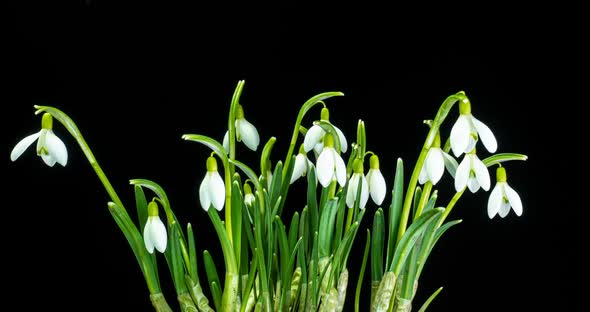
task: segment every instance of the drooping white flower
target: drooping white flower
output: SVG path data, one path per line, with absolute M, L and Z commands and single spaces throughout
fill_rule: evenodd
M 440 135 L 437 133 L 433 144 L 429 149 L 421 170 L 419 176 L 419 183 L 424 184 L 429 181 L 434 185 L 439 181 L 444 173 L 445 167 L 450 171 L 453 177 L 458 164 L 454 159 L 440 148 Z
M 334 147 L 334 140 L 331 133 L 327 133 L 324 138 L 324 148 L 318 158 L 316 163 L 317 173 L 317 177 L 320 183 L 324 187 L 328 187 L 332 180 L 336 179 L 340 186 L 344 186 L 346 182 L 346 165 L 341 157 Z
M 167 244 L 167 232 L 165 226 L 159 217 L 157 202 L 153 201 L 148 204 L 148 218 L 145 224 L 143 233 L 144 243 L 146 248 L 151 255 L 155 249 L 164 254 Z
M 305 151 L 303 145 L 301 145 L 299 152 L 296 156 L 292 174 L 290 181 L 291 184 L 301 177 L 305 177 L 309 169 L 309 168 L 313 166 L 313 163 L 308 159 Z
M 358 188 L 361 187 L 360 193 L 359 204 L 359 209 L 364 209 L 368 200 L 369 196 L 369 185 L 365 176 L 364 176 L 362 160 L 356 158 L 353 162 L 353 173 L 348 183 L 347 193 L 346 198 L 346 203 L 349 208 L 352 208 L 357 199 Z
M 472 193 L 475 193 L 480 187 L 487 191 L 490 187 L 490 177 L 487 168 L 477 156 L 474 150 L 469 153 L 465 154 L 464 158 L 457 168 L 455 179 L 455 188 L 457 192 L 461 191 L 467 186 Z
M 244 204 L 248 206 L 252 206 L 253 205 L 255 201 L 255 197 L 252 192 L 250 185 L 247 183 L 245 183 L 243 187 L 244 193 Z
M 386 183 L 384 177 L 380 171 L 379 162 L 377 155 L 372 155 L 370 159 L 370 168 L 366 176 L 368 182 L 370 195 L 374 203 L 381 206 L 386 194 Z
M 217 163 L 214 157 L 210 156 L 207 160 L 207 172 L 200 186 L 199 191 L 199 197 L 202 208 L 207 212 L 211 205 L 213 205 L 220 212 L 223 208 L 225 200 L 225 186 L 223 180 L 219 174 L 217 170 Z
M 502 218 L 507 217 L 511 206 L 517 216 L 521 216 L 523 211 L 522 203 L 519 194 L 507 184 L 507 177 L 505 169 L 506 168 L 500 167 L 497 170 L 497 183 L 490 195 L 488 202 L 488 215 L 491 220 L 497 213 Z
M 324 145 L 324 139 L 326 132 L 323 128 L 318 125 L 313 125 L 307 132 L 304 139 L 304 144 L 303 142 L 305 152 L 310 152 L 313 148 L 318 156 L 323 149 Z M 340 152 L 345 153 L 347 150 L 347 141 L 342 131 L 337 127 L 333 125 L 337 133 L 340 143 Z M 329 121 L 329 110 L 324 107 L 321 112 L 321 120 Z
M 244 114 L 242 106 L 238 104 L 237 110 L 235 118 L 235 122 L 236 140 L 239 142 L 243 142 L 247 147 L 253 151 L 256 151 L 260 141 L 259 135 L 257 129 L 249 122 L 244 118 Z M 227 130 L 223 139 L 223 145 L 226 151 L 229 153 L 229 133 Z
M 450 139 L 451 147 L 455 156 L 458 157 L 463 153 L 467 153 L 474 148 L 479 137 L 481 139 L 484 145 L 489 152 L 494 153 L 497 148 L 497 142 L 491 130 L 483 123 L 474 117 L 471 113 L 471 106 L 469 100 L 465 98 L 459 104 L 460 115 L 451 130 Z
M 16 161 L 22 154 L 25 150 L 37 140 L 37 155 L 41 157 L 46 164 L 51 167 L 55 165 L 56 162 L 64 166 L 66 166 L 68 158 L 67 150 L 64 143 L 55 135 L 52 129 L 53 119 L 49 113 L 45 113 L 42 118 L 42 129 L 36 133 L 28 136 L 21 140 L 13 149 L 10 156 L 12 161 Z

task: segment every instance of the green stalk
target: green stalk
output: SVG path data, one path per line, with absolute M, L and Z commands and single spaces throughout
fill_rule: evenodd
M 430 197 L 430 194 L 433 186 L 431 182 L 427 181 L 421 194 L 419 203 L 414 216 L 414 219 L 420 216 L 424 208 Z
M 439 228 L 445 220 L 450 213 L 454 207 L 456 203 L 460 198 L 464 192 L 465 190 L 464 188 L 462 191 L 458 192 L 454 195 L 445 209 L 444 213 L 442 217 L 438 223 L 437 228 Z
M 406 230 L 413 197 L 420 171 L 422 167 L 429 149 L 433 143 L 441 125 L 446 118 L 452 107 L 457 101 L 468 100 L 463 91 L 457 93 L 446 98 L 444 102 L 441 105 L 433 121 L 430 129 L 417 161 L 410 179 L 406 193 L 400 223 L 398 230 L 397 240 L 398 244 Z

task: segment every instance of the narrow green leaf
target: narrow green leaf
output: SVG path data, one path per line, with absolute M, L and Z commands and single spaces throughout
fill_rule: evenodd
M 288 235 L 289 239 L 289 250 L 292 252 L 298 239 L 299 221 L 299 213 L 295 212 L 292 217 L 291 222 L 289 227 L 289 231 Z
M 190 276 L 195 283 L 200 284 L 198 275 L 197 258 L 196 246 L 192 226 L 189 222 L 187 225 L 187 234 L 189 246 L 189 260 L 190 258 L 189 265 L 188 271 Z
M 247 259 L 242 259 L 239 257 L 243 254 L 241 252 L 242 242 L 241 243 L 242 236 L 242 217 L 243 215 L 242 210 L 244 209 L 243 205 L 242 192 L 240 188 L 241 183 L 234 178 L 232 185 L 232 190 L 231 194 L 232 198 L 231 203 L 232 207 L 231 211 L 232 223 L 232 228 L 233 242 L 234 254 L 236 257 L 236 262 L 238 267 L 240 267 L 241 261 L 247 261 Z
M 520 161 L 526 161 L 528 158 L 528 156 L 522 154 L 512 153 L 499 153 L 501 154 L 496 154 L 488 157 L 482 160 L 483 163 L 488 167 L 499 164 L 504 162 L 517 160 Z
M 221 284 L 215 262 L 208 251 L 206 249 L 203 253 L 203 260 L 208 281 L 208 282 L 213 293 L 213 284 L 220 286 Z M 215 294 L 213 300 L 215 304 L 216 308 L 221 301 L 221 291 L 218 298 L 215 298 Z
M 310 221 L 308 226 L 310 230 L 309 235 L 313 236 L 313 232 L 318 230 L 319 218 L 318 206 L 317 199 L 315 178 L 315 171 L 314 167 L 310 167 L 309 169 L 307 182 L 308 180 L 307 197 L 307 205 L 309 213 Z
M 365 247 L 363 255 L 363 259 L 361 265 L 358 278 L 357 280 L 357 284 L 355 294 L 355 312 L 359 312 L 359 308 L 361 288 L 364 279 L 364 275 L 367 261 L 371 244 L 371 237 L 370 232 L 367 228 L 367 233 Z
M 413 198 L 412 212 L 411 216 L 416 216 L 416 212 L 418 208 L 419 204 L 422 194 L 422 188 L 419 186 L 417 186 L 415 190 L 415 194 Z
M 138 215 L 139 223 L 139 229 L 143 229 L 145 226 L 145 222 L 146 224 L 148 216 L 147 207 L 147 201 L 144 193 L 142 188 L 141 187 L 136 185 L 134 188 L 135 194 L 136 207 Z
M 427 225 L 442 216 L 444 209 L 436 208 L 421 215 L 415 220 L 402 237 L 394 253 L 394 256 L 389 271 L 394 273 L 395 277 L 399 275 L 411 250 L 417 239 Z
M 210 288 L 211 294 L 213 298 L 213 302 L 215 306 L 215 310 L 217 311 L 221 311 L 222 301 L 222 291 L 218 282 L 214 282 L 210 284 Z
M 392 197 L 392 202 L 389 208 L 388 237 L 387 250 L 386 267 L 391 267 L 391 262 L 396 247 L 398 228 L 400 220 L 403 200 L 404 186 L 403 162 L 400 157 L 397 160 Z
M 373 225 L 373 237 L 371 249 L 371 281 L 381 281 L 383 274 L 383 259 L 384 233 L 384 223 L 383 212 L 380 207 L 374 214 Z
M 422 306 L 418 311 L 419 312 L 425 312 L 428 307 L 432 301 L 436 298 L 438 294 L 442 291 L 443 287 L 440 287 L 426 300 Z
M 335 199 L 332 199 L 327 202 L 326 206 L 322 210 L 320 218 L 320 222 L 318 231 L 319 235 L 318 241 L 319 245 L 319 258 L 328 257 L 332 252 L 331 247 L 332 237 L 334 229 L 334 225 L 336 213 L 336 203 L 337 203 Z

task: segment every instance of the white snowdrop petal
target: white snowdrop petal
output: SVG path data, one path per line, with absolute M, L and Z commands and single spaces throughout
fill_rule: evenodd
M 247 147 L 253 151 L 256 151 L 260 141 L 259 135 L 257 129 L 249 122 L 245 119 L 240 119 L 237 123 L 237 128 L 241 136 L 241 140 Z
M 474 177 L 470 177 L 467 182 L 467 185 L 469 189 L 472 193 L 474 193 L 478 191 L 480 187 L 480 185 L 476 178 Z
M 504 218 L 509 214 L 510 210 L 510 203 L 503 200 L 502 199 L 499 211 L 499 216 L 502 218 Z
M 57 137 L 51 130 L 48 130 L 46 136 L 46 148 L 48 152 L 57 162 L 63 166 L 66 166 L 68 158 L 67 150 L 65 145 L 62 140 Z
M 376 205 L 381 205 L 385 197 L 386 193 L 386 183 L 384 178 L 380 171 L 376 169 L 370 169 L 370 177 L 369 174 L 367 178 L 369 185 L 369 189 L 371 197 L 373 201 Z
M 520 197 L 516 191 L 507 184 L 505 186 L 505 192 L 506 196 L 508 199 L 511 206 L 515 213 L 519 216 L 521 216 L 523 211 L 522 202 Z
M 420 184 L 424 184 L 428 181 L 429 177 L 428 179 L 427 167 L 426 163 L 424 163 L 420 171 L 420 173 L 418 179 L 418 180 Z
M 470 132 L 467 147 L 465 148 L 465 152 L 468 153 L 470 152 L 476 147 L 477 141 L 471 133 Z
M 483 144 L 490 153 L 492 153 L 496 152 L 497 148 L 497 143 L 496 139 L 494 135 L 487 125 L 486 125 L 474 117 L 472 117 L 473 124 L 476 129 L 478 133 L 479 139 L 480 137 Z
M 12 151 L 10 157 L 12 162 L 18 159 L 22 154 L 33 142 L 39 138 L 41 132 L 37 132 L 37 133 L 29 135 L 16 144 Z
M 153 216 L 152 219 L 151 230 L 151 234 L 152 242 L 154 246 L 159 252 L 164 253 L 166 249 L 167 243 L 167 236 L 166 227 L 158 216 Z
M 442 153 L 444 161 L 444 164 L 447 170 L 451 175 L 454 179 L 455 178 L 456 170 L 457 172 L 458 163 L 452 156 L 447 153 L 446 153 L 443 151 Z
M 345 153 L 347 150 L 347 141 L 343 133 L 338 127 L 334 126 L 335 129 L 337 133 L 340 143 L 341 153 Z
M 314 153 L 314 154 L 316 157 L 316 158 L 320 155 L 323 150 L 324 146 L 323 142 L 320 142 L 313 147 Z
M 319 156 L 317 160 L 316 169 L 316 175 L 320 183 L 324 187 L 328 187 L 331 181 L 334 174 L 335 166 L 334 162 L 335 162 L 334 156 L 332 154 L 334 150 L 331 148 L 325 148 Z
M 490 194 L 487 207 L 488 217 L 491 219 L 499 212 L 501 204 L 503 200 L 503 193 L 501 185 L 502 182 L 498 182 Z
M 223 208 L 225 200 L 225 188 L 223 180 L 218 172 L 214 171 L 215 172 L 210 172 L 206 173 L 210 176 L 209 183 L 209 196 L 212 203 L 215 208 L 220 212 Z
M 314 125 L 310 128 L 309 128 L 304 138 L 304 149 L 307 153 L 308 152 L 315 147 L 316 144 L 318 144 L 325 134 L 325 132 L 321 127 L 317 125 Z
M 48 166 L 53 167 L 55 165 L 56 161 L 55 157 L 52 157 L 54 156 L 50 154 L 46 155 L 44 154 L 40 156 L 43 160 Z
M 360 209 L 364 209 L 366 206 L 369 196 L 369 190 L 368 183 L 365 177 L 361 174 L 360 176 L 361 184 L 362 184 L 361 188 L 360 201 L 359 205 Z
M 349 180 L 346 197 L 346 203 L 348 208 L 352 208 L 354 204 L 357 189 L 359 180 L 358 178 L 359 178 L 358 174 L 353 174 L 350 180 Z
M 203 209 L 207 212 L 210 207 L 211 203 L 211 199 L 210 199 L 208 190 L 209 188 L 209 175 L 207 174 L 206 173 L 205 177 L 201 183 L 199 189 L 199 197 L 200 203 Z
M 226 154 L 229 154 L 229 133 L 230 132 L 226 131 L 225 135 L 224 135 L 222 144 L 225 150 Z
M 335 172 L 336 178 L 340 186 L 344 186 L 346 183 L 346 165 L 343 160 L 342 158 L 336 151 L 332 149 L 335 160 Z
M 487 168 L 483 163 L 483 162 L 476 157 L 478 156 L 472 155 L 472 165 L 479 185 L 486 191 L 488 191 L 491 183 L 490 178 L 489 172 Z
M 451 145 L 453 152 L 457 157 L 464 153 L 468 145 L 470 134 L 470 127 L 468 117 L 465 115 L 461 114 L 453 126 L 451 131 L 450 138 Z
M 150 218 L 148 218 L 145 225 L 143 233 L 144 244 L 146 248 L 147 251 L 151 254 L 153 253 L 154 249 L 154 245 L 152 241 L 151 234 L 151 223 L 152 223 Z
M 467 184 L 468 178 L 469 180 L 470 171 L 470 167 L 469 160 L 468 156 L 465 156 L 464 158 L 457 168 L 457 170 L 455 178 L 455 188 L 457 192 L 459 192 L 464 189 Z
M 303 176 L 305 170 L 306 162 L 305 156 L 299 153 L 296 157 L 293 169 L 292 175 L 290 180 L 290 184 L 294 183 L 297 179 Z
M 441 148 L 431 148 L 428 153 L 426 160 L 427 174 L 428 172 L 429 180 L 433 183 L 431 184 L 436 184 L 441 178 L 444 172 L 444 161 Z

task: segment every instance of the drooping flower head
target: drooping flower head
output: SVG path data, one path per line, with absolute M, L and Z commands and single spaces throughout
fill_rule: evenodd
M 223 180 L 218 172 L 217 163 L 214 157 L 210 156 L 207 160 L 207 172 L 199 188 L 199 197 L 202 208 L 207 212 L 212 204 L 218 211 L 222 211 L 225 200 L 225 186 Z
M 461 191 L 467 186 L 472 193 L 475 193 L 480 187 L 487 191 L 490 187 L 490 177 L 487 168 L 477 156 L 474 149 L 469 153 L 465 154 L 464 158 L 457 168 L 455 179 L 455 188 L 457 192 Z
M 144 243 L 146 248 L 151 255 L 155 249 L 164 254 L 167 244 L 167 234 L 165 226 L 159 217 L 159 211 L 157 203 L 155 201 L 151 201 L 148 205 L 148 218 L 145 224 L 143 233 Z
M 236 140 L 239 142 L 243 142 L 251 151 L 256 151 L 260 141 L 259 135 L 257 129 L 249 122 L 245 119 L 244 114 L 243 107 L 238 103 L 235 119 Z M 227 130 L 223 139 L 223 145 L 226 151 L 229 153 L 229 133 Z
M 517 216 L 521 216 L 523 211 L 522 203 L 520 197 L 517 192 L 508 185 L 506 171 L 504 167 L 498 167 L 496 173 L 497 179 L 497 183 L 490 195 L 488 202 L 488 215 L 491 220 L 497 213 L 502 218 L 506 217 L 510 211 L 511 206 Z
M 365 176 L 364 175 L 363 164 L 361 159 L 358 158 L 353 161 L 353 173 L 348 183 L 348 186 L 346 198 L 346 203 L 349 208 L 352 208 L 357 199 L 358 188 L 361 188 L 360 192 L 359 205 L 359 209 L 364 209 L 368 200 L 369 196 L 369 185 Z
M 320 154 L 325 144 L 324 140 L 326 133 L 322 127 L 318 125 L 313 125 L 307 132 L 304 139 L 304 149 L 306 153 L 313 149 L 316 153 L 316 156 Z M 337 133 L 340 143 L 340 151 L 338 152 L 345 153 L 347 150 L 347 142 L 345 137 L 342 131 L 337 127 L 333 125 Z M 329 111 L 325 106 L 321 112 L 321 120 L 329 122 Z
M 467 153 L 474 149 L 479 138 L 481 138 L 483 144 L 489 152 L 494 153 L 497 148 L 497 142 L 491 130 L 483 123 L 474 117 L 471 113 L 471 108 L 470 101 L 466 98 L 459 102 L 459 107 L 460 115 L 456 122 L 452 128 L 450 136 L 450 141 L 452 150 L 455 156 L 458 157 L 463 153 Z
M 52 129 L 53 125 L 53 118 L 50 113 L 45 113 L 42 118 L 42 128 L 39 132 L 30 135 L 21 140 L 13 149 L 10 156 L 12 161 L 16 161 L 30 145 L 37 140 L 37 155 L 41 157 L 46 164 L 51 167 L 55 165 L 56 162 L 64 166 L 66 166 L 68 158 L 67 150 L 64 143 L 55 135 Z
M 429 149 L 420 173 L 419 176 L 419 184 L 425 184 L 428 180 L 435 186 L 441 178 L 444 173 L 445 167 L 449 168 L 451 172 L 455 172 L 453 169 L 457 167 L 457 162 L 448 154 L 441 149 L 440 145 L 441 145 L 440 135 L 441 134 L 437 133 L 433 142 L 433 143 Z
M 313 164 L 307 157 L 303 144 L 302 144 L 296 157 L 290 182 L 291 184 L 301 177 L 305 177 L 309 169 Z
M 334 147 L 334 141 L 332 133 L 327 133 L 324 137 L 324 147 L 317 160 L 316 166 L 317 170 L 317 177 L 320 183 L 324 187 L 328 187 L 332 180 L 336 179 L 340 186 L 344 186 L 346 182 L 346 165 L 341 157 Z
M 381 206 L 386 194 L 386 183 L 384 178 L 381 172 L 380 173 L 379 159 L 377 155 L 372 155 L 370 158 L 370 168 L 366 176 L 368 182 L 370 195 L 374 203 Z

